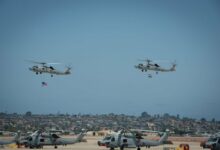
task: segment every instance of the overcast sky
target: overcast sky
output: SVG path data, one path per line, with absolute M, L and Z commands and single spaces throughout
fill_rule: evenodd
M 115 113 L 119 114 L 140 115 L 144 110 L 150 114 L 159 114 L 168 113 L 175 115 L 197 118 L 205 117 L 209 119 L 215 118 L 220 120 L 219 110 L 220 102 L 220 29 L 220 2 L 216 0 L 185 0 L 181 1 L 171 0 L 76 0 L 46 0 L 42 1 L 26 0 L 0 0 L 0 65 L 1 69 L 0 78 L 0 111 L 11 113 L 24 113 L 28 111 L 41 114 L 48 113 L 63 113 L 76 114 L 80 113 L 93 114 Z M 177 61 L 176 72 L 161 73 L 157 75 L 152 71 L 153 78 L 149 79 L 147 74 L 135 69 L 134 65 L 140 63 L 138 59 L 149 58 L 155 60 Z M 27 69 L 34 65 L 24 60 L 59 62 L 65 63 L 54 67 L 64 71 L 67 64 L 72 66 L 72 74 L 68 76 L 55 76 L 51 78 L 49 74 L 37 75 Z M 169 68 L 171 64 L 162 62 L 161 66 Z M 47 87 L 40 86 L 43 81 L 48 83 Z

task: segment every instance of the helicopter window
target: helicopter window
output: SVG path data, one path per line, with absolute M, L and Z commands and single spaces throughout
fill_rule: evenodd
M 52 134 L 52 137 L 55 138 L 61 138 L 56 134 Z
M 144 138 L 140 135 L 142 134 L 137 134 L 135 135 L 137 139 L 142 139 Z
M 32 141 L 32 137 L 31 137 L 27 140 Z
M 110 136 L 106 136 L 103 140 L 110 140 L 112 138 Z
M 113 138 L 112 136 L 111 141 L 114 142 L 115 140 L 114 136 Z
M 123 135 L 125 137 L 133 137 L 132 133 L 125 132 Z
M 127 139 L 123 139 L 123 143 L 127 143 Z
M 54 70 L 54 69 L 51 65 L 49 68 L 53 70 Z
M 155 64 L 156 67 L 161 67 L 157 64 Z
M 217 141 L 217 138 L 209 138 L 208 141 L 213 142 Z
M 218 142 L 220 145 L 220 139 L 219 137 Z
M 45 140 L 44 139 L 40 139 L 40 142 L 44 142 Z

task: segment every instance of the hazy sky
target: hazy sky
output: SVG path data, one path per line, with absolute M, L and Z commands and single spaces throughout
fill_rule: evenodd
M 0 112 L 23 113 L 30 110 L 34 113 L 83 113 L 89 114 L 120 113 L 134 115 L 139 115 L 144 111 L 153 114 L 161 114 L 165 113 L 196 118 L 215 118 L 220 120 L 219 110 L 220 102 L 220 7 L 219 0 L 185 0 L 181 1 L 171 0 L 76 0 L 45 0 L 41 1 L 33 0 L 0 0 L 0 65 L 1 69 L 0 78 Z M 153 78 L 149 79 L 147 74 L 135 69 L 134 65 L 139 64 L 138 59 L 149 58 L 155 60 L 167 60 L 172 61 L 176 60 L 178 64 L 176 72 L 153 74 Z M 60 62 L 65 64 L 56 66 L 59 70 L 66 70 L 65 65 L 72 65 L 72 74 L 68 76 L 55 76 L 51 78 L 49 74 L 37 75 L 27 69 L 34 64 L 24 61 L 28 59 L 37 61 Z M 48 82 L 48 87 L 41 87 L 41 81 Z M 160 64 L 166 68 L 171 64 Z

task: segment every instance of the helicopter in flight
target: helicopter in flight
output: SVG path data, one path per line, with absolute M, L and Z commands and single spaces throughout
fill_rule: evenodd
M 61 63 L 48 63 L 44 62 L 28 61 L 32 63 L 38 64 L 39 65 L 35 65 L 29 68 L 29 70 L 35 72 L 38 76 L 38 74 L 47 73 L 51 75 L 52 78 L 54 74 L 55 75 L 67 75 L 71 74 L 70 69 L 71 71 L 71 67 L 66 67 L 68 68 L 64 71 L 60 71 L 55 68 L 52 66 L 50 65 L 54 65 L 59 64 Z
M 176 71 L 175 66 L 176 68 L 176 63 L 172 63 L 172 64 L 171 68 L 164 68 L 159 65 L 157 64 L 159 63 L 154 63 L 152 60 L 148 59 L 142 59 L 144 60 L 140 60 L 146 62 L 144 65 L 144 63 L 140 63 L 137 65 L 135 65 L 135 69 L 136 68 L 142 71 L 143 72 L 147 72 L 148 70 L 151 71 L 155 71 L 157 75 L 159 71 L 160 72 L 169 72 Z M 150 74 L 147 76 L 150 78 L 152 78 L 152 75 Z

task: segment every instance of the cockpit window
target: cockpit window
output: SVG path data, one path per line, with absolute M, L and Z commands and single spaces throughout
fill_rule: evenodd
M 40 142 L 44 142 L 44 139 L 40 139 Z
M 126 132 L 124 133 L 123 134 L 124 137 L 132 138 L 133 136 L 133 134 L 128 132 Z
M 106 136 L 103 140 L 110 140 L 112 138 L 110 136 Z
M 114 142 L 115 140 L 114 136 L 113 138 L 112 136 L 111 141 Z
M 154 65 L 157 67 L 159 67 L 159 65 L 157 64 Z
M 213 141 L 217 141 L 217 138 L 209 138 L 208 141 L 213 142 Z

